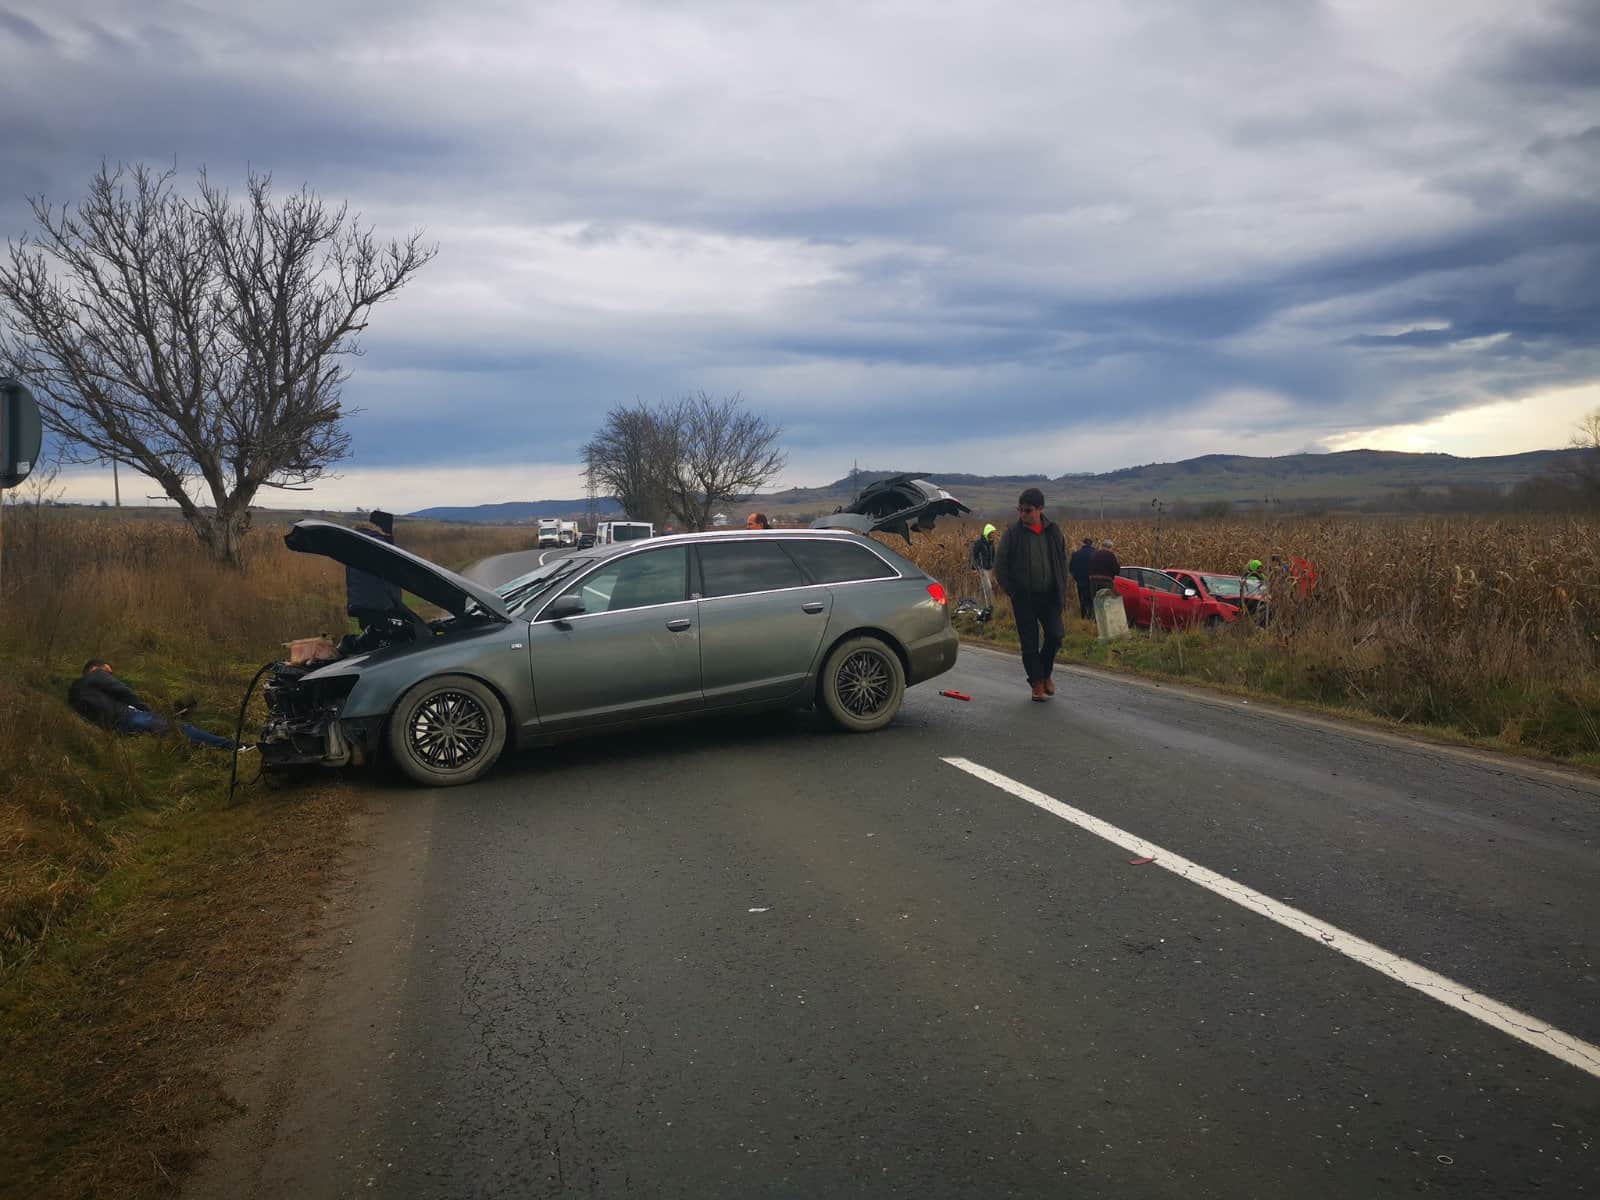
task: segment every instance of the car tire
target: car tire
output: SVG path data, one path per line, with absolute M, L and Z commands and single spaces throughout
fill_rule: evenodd
M 859 733 L 871 732 L 886 726 L 899 711 L 905 692 L 904 670 L 896 652 L 876 637 L 861 636 L 847 639 L 834 648 L 825 661 L 819 684 L 820 700 L 829 717 L 844 731 Z
M 463 675 L 442 675 L 425 680 L 406 692 L 391 714 L 387 724 L 387 742 L 391 758 L 412 781 L 429 786 L 452 786 L 470 783 L 485 773 L 498 758 L 506 742 L 506 717 L 499 699 L 493 691 L 478 680 Z

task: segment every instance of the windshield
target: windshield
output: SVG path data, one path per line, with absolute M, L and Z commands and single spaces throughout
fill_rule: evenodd
M 611 535 L 613 542 L 618 542 L 646 538 L 651 535 L 651 525 L 641 523 L 635 524 L 614 523 L 611 528 Z
M 521 606 L 557 581 L 595 560 L 589 556 L 573 556 L 569 555 L 552 561 L 497 587 L 495 591 L 510 609 Z
M 1241 594 L 1254 596 L 1263 592 L 1267 589 L 1262 581 L 1255 579 L 1242 579 L 1238 577 L 1203 575 L 1203 579 L 1207 589 L 1215 598 L 1239 598 Z

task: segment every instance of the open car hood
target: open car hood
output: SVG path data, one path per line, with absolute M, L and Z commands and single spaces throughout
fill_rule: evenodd
M 470 601 L 484 611 L 506 621 L 511 618 L 502 600 L 492 591 L 405 550 L 341 525 L 311 518 L 295 523 L 285 536 L 285 544 L 294 551 L 325 556 L 341 564 L 385 580 L 458 617 L 465 615 Z
M 811 528 L 839 528 L 861 533 L 877 532 L 898 533 L 909 542 L 911 530 L 927 532 L 932 530 L 937 517 L 970 513 L 970 509 L 947 492 L 926 480 L 903 474 L 876 481 L 866 487 L 855 502 L 813 522 Z

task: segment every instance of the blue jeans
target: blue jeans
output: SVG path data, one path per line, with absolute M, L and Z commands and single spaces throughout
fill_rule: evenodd
M 117 727 L 120 733 L 137 734 L 147 733 L 160 735 L 168 733 L 173 727 L 167 719 L 155 713 L 136 709 L 127 708 L 119 719 Z M 184 722 L 180 722 L 177 727 L 192 743 L 227 750 L 235 749 L 235 744 L 231 739 L 214 734 Z

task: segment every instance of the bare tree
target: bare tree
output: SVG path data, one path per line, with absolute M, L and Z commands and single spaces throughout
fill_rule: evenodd
M 1600 408 L 1596 408 L 1584 416 L 1579 422 L 1570 443 L 1573 449 L 1580 451 L 1573 474 L 1575 484 L 1590 502 L 1600 501 Z
M 639 402 L 630 408 L 612 408 L 600 430 L 583 448 L 586 482 L 597 493 L 613 496 L 628 516 L 641 520 L 658 521 L 667 514 L 666 496 L 669 471 L 675 454 L 673 432 L 658 413 Z
M 252 501 L 261 488 L 304 489 L 349 452 L 339 393 L 372 308 L 398 291 L 437 252 L 418 235 L 380 245 L 343 207 L 331 208 L 306 187 L 275 202 L 269 175 L 251 173 L 239 204 L 200 172 L 197 199 L 186 199 L 173 189 L 174 170 L 102 166 L 76 209 L 31 200 L 37 233 L 9 246 L 9 261 L 0 264 L 0 368 L 28 381 L 39 400 L 44 423 L 87 460 L 108 457 L 153 477 L 218 559 L 236 563 Z
M 744 498 L 773 479 L 787 460 L 777 446 L 782 428 L 747 410 L 738 394 L 718 400 L 701 393 L 652 408 L 642 404 L 610 410 L 602 428 L 583 449 L 586 475 L 597 490 L 613 495 L 630 516 L 655 521 L 669 515 L 688 530 L 706 529 L 719 506 Z
M 716 401 L 703 392 L 677 401 L 669 410 L 668 421 L 677 434 L 675 462 L 669 476 L 668 503 L 673 514 L 688 530 L 708 529 L 713 513 L 724 504 L 744 499 L 779 475 L 787 458 L 777 447 L 782 427 L 769 424 L 764 417 L 746 410 L 739 394 Z

